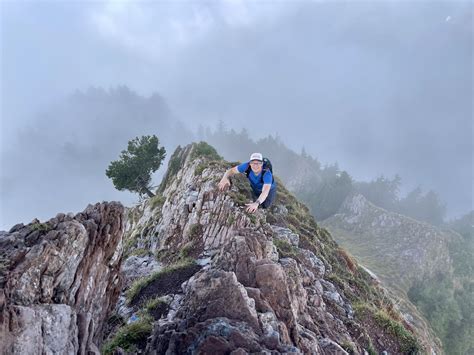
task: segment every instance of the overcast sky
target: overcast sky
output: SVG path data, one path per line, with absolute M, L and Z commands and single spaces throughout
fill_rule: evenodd
M 10 162 L 30 153 L 19 145 L 20 130 L 47 130 L 51 136 L 64 133 L 40 113 L 75 91 L 94 86 L 108 88 L 124 84 L 147 98 L 155 91 L 163 97 L 174 116 L 194 130 L 199 123 L 214 125 L 220 119 L 230 128 L 246 127 L 254 138 L 277 133 L 289 146 L 298 151 L 304 146 L 308 153 L 327 163 L 337 162 L 356 179 L 369 180 L 383 173 L 389 176 L 400 173 L 405 191 L 421 184 L 425 189 L 435 189 L 447 203 L 450 217 L 472 210 L 473 180 L 473 91 L 473 30 L 471 2 L 395 1 L 387 2 L 327 1 L 228 1 L 64 2 L 48 1 L 23 2 L 1 1 L 1 176 L 6 177 L 11 169 L 35 182 L 27 167 L 13 166 Z M 7 194 L 7 186 L 2 182 L 1 191 L 0 230 L 18 222 L 28 222 L 36 215 L 46 217 L 55 216 L 36 199 L 25 213 L 11 199 L 22 190 Z M 64 213 L 79 207 L 61 196 L 56 196 Z M 106 197 L 97 194 L 97 202 Z

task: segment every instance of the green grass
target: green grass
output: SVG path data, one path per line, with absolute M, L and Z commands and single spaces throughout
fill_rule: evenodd
M 286 241 L 281 239 L 273 238 L 273 242 L 277 249 L 277 250 L 282 257 L 293 257 L 293 258 L 297 256 L 297 249 L 289 243 Z
M 53 229 L 53 228 L 50 224 L 46 223 L 36 223 L 32 225 L 31 224 L 31 229 L 35 230 L 33 231 L 47 232 Z
M 197 165 L 195 169 L 194 174 L 196 176 L 200 176 L 204 170 L 205 169 L 208 167 L 207 164 L 201 163 Z
M 353 346 L 350 342 L 346 341 L 345 341 L 340 344 L 340 345 L 344 350 L 350 354 L 356 353 L 355 352 L 355 350 Z
M 390 333 L 399 339 L 401 348 L 402 351 L 406 353 L 415 353 L 419 352 L 421 348 L 415 337 L 410 332 L 406 330 L 404 326 L 398 322 L 394 320 L 383 310 L 379 310 L 375 313 L 374 317 L 378 324 L 380 325 Z
M 398 339 L 401 351 L 405 353 L 420 353 L 421 347 L 414 335 L 410 332 L 399 322 L 393 319 L 385 310 L 376 308 L 372 305 L 366 302 L 353 303 L 353 309 L 356 315 L 360 319 L 365 315 L 373 318 L 377 324 L 385 330 L 389 334 Z
M 205 157 L 211 160 L 221 160 L 223 159 L 217 152 L 214 147 L 205 142 L 202 141 L 194 144 L 194 147 L 191 156 L 191 160 L 193 160 L 199 157 Z
M 167 304 L 167 302 L 162 298 L 164 297 L 157 297 L 148 300 L 145 305 L 144 308 L 147 312 L 151 312 L 158 307 L 163 304 Z
M 157 194 L 149 200 L 150 206 L 152 210 L 156 209 L 158 207 L 162 207 L 165 201 L 166 201 L 166 197 L 160 194 Z
M 114 337 L 105 344 L 102 349 L 102 353 L 105 355 L 112 354 L 117 347 L 121 348 L 128 352 L 135 352 L 137 349 L 137 344 L 146 342 L 147 339 L 151 333 L 152 329 L 152 322 L 151 317 L 142 317 L 140 320 L 130 324 L 128 324 L 118 330 Z

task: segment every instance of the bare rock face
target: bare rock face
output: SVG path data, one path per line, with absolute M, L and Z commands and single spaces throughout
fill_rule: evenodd
M 152 331 L 146 342 L 137 345 L 146 354 L 244 354 L 248 353 L 363 354 L 370 351 L 400 353 L 423 349 L 437 351 L 436 345 L 424 344 L 418 337 L 417 332 L 404 323 L 391 300 L 367 272 L 338 247 L 327 231 L 317 225 L 306 207 L 300 203 L 280 184 L 275 206 L 268 210 L 259 210 L 254 214 L 246 213 L 244 204 L 251 201 L 246 179 L 234 178 L 230 192 L 217 191 L 217 184 L 225 170 L 236 164 L 197 154 L 209 148 L 194 144 L 177 150 L 170 159 L 169 169 L 160 188 L 161 194 L 128 212 L 125 243 L 132 249 L 146 249 L 158 257 L 163 265 L 175 263 L 185 257 L 202 267 L 186 278 L 179 288 L 157 288 L 168 276 L 148 282 L 145 291 L 138 295 L 142 304 L 154 296 L 147 291 L 153 287 L 157 295 L 165 295 L 170 302 L 167 311 L 152 321 Z M 385 309 L 405 331 L 403 339 L 392 333 L 377 319 L 376 312 Z M 142 316 L 147 310 L 137 308 L 133 310 Z
M 27 225 L 20 224 L 15 226 L 7 233 L 0 235 L 0 341 L 4 354 L 74 354 L 98 353 L 98 346 L 101 341 L 101 331 L 104 321 L 115 305 L 122 286 L 120 270 L 122 246 L 124 208 L 119 202 L 104 203 L 89 206 L 82 212 L 75 215 L 59 214 L 43 224 L 36 220 Z

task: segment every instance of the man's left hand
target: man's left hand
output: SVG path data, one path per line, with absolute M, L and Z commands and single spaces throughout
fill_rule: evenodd
M 250 203 L 246 204 L 247 208 L 246 209 L 247 212 L 253 213 L 257 210 L 259 206 L 258 202 L 252 202 L 254 203 Z

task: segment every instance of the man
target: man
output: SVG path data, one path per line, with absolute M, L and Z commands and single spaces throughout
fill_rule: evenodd
M 238 173 L 246 173 L 249 181 L 252 188 L 253 196 L 256 201 L 252 203 L 246 204 L 248 212 L 254 213 L 258 207 L 267 208 L 271 205 L 276 195 L 276 184 L 274 180 L 270 169 L 263 169 L 263 157 L 261 153 L 254 153 L 250 155 L 250 160 L 246 162 L 227 170 L 218 185 L 218 186 L 221 191 L 230 185 L 229 177 Z

